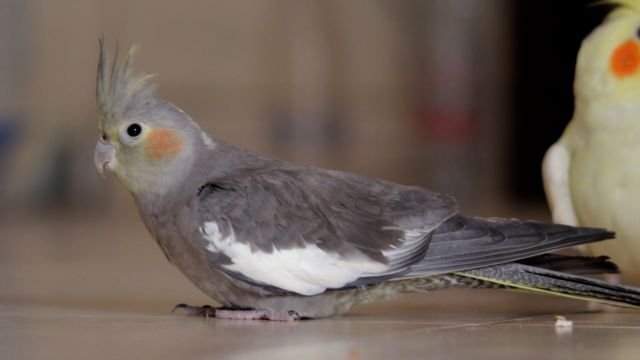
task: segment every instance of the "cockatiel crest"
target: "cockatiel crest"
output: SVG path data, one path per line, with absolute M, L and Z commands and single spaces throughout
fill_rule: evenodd
M 121 119 L 127 110 L 137 106 L 140 106 L 154 96 L 155 85 L 150 81 L 155 75 L 141 73 L 137 74 L 133 74 L 133 60 L 137 47 L 135 46 L 131 47 L 123 62 L 118 63 L 118 47 L 116 47 L 116 53 L 112 64 L 109 64 L 109 57 L 104 45 L 104 39 L 100 37 L 99 42 L 100 49 L 96 85 L 96 94 L 97 108 L 99 116 L 99 125 L 101 128 L 108 124 L 112 124 L 117 119 Z
M 610 16 L 614 15 L 618 11 L 631 11 L 640 12 L 640 0 L 605 0 L 604 3 L 619 6 L 615 11 L 610 14 Z

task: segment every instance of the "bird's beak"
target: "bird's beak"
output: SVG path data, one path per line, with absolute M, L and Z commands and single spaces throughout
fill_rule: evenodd
M 94 156 L 94 160 L 96 168 L 99 174 L 104 177 L 104 170 L 107 169 L 113 171 L 115 165 L 116 157 L 115 158 L 116 152 L 114 146 L 108 142 L 101 139 L 99 139 L 96 145 Z

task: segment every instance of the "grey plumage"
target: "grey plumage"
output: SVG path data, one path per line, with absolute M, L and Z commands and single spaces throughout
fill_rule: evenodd
M 116 55 L 112 63 L 109 65 L 108 53 L 104 47 L 104 38 L 99 38 L 100 49 L 96 82 L 96 94 L 97 106 L 100 122 L 105 123 L 112 124 L 122 118 L 127 110 L 142 106 L 144 102 L 154 100 L 153 96 L 155 85 L 150 81 L 153 75 L 143 74 L 132 74 L 133 58 L 136 51 L 135 47 L 131 48 L 122 63 L 118 63 L 118 47 L 116 47 Z
M 421 275 L 457 271 L 508 262 L 527 258 L 565 247 L 612 238 L 615 234 L 601 229 L 577 228 L 556 224 L 547 224 L 531 221 L 521 221 L 517 220 L 468 218 L 460 215 L 456 215 L 434 231 L 431 237 L 429 248 L 424 260 L 411 268 L 416 274 Z
M 638 305 L 638 289 L 604 284 L 573 275 L 557 275 L 559 270 L 575 273 L 611 272 L 616 267 L 604 258 L 568 258 L 543 254 L 564 247 L 612 238 L 614 233 L 600 229 L 580 228 L 518 220 L 469 218 L 459 214 L 454 199 L 419 187 L 402 185 L 347 173 L 293 164 L 257 155 L 208 137 L 190 117 L 172 104 L 155 98 L 147 76 L 132 74 L 131 54 L 109 74 L 102 42 L 98 69 L 97 100 L 103 134 L 96 150 L 96 167 L 112 169 L 132 194 L 146 226 L 169 260 L 205 293 L 227 307 L 256 309 L 284 313 L 292 311 L 303 317 L 320 317 L 343 313 L 356 304 L 411 291 L 427 291 L 450 287 L 496 287 L 517 288 L 594 298 L 605 302 Z M 141 125 L 142 135 L 128 135 L 127 128 L 132 124 Z M 111 158 L 97 152 L 113 145 L 115 155 Z

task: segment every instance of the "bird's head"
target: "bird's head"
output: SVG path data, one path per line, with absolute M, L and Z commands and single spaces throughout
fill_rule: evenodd
M 579 53 L 576 67 L 575 94 L 578 99 L 612 101 L 618 102 L 633 99 L 640 99 L 640 0 L 605 0 L 605 2 L 616 6 L 601 25 L 596 28 L 583 42 Z
M 124 59 L 118 61 L 117 53 L 111 64 L 101 38 L 96 87 L 99 138 L 95 149 L 94 158 L 98 172 L 102 174 L 105 170 L 112 171 L 128 190 L 135 195 L 143 193 L 162 194 L 174 186 L 188 174 L 195 159 L 195 153 L 202 147 L 214 148 L 215 144 L 187 114 L 172 104 L 154 97 L 154 86 L 149 75 L 132 73 L 132 65 L 135 48 L 132 48 Z

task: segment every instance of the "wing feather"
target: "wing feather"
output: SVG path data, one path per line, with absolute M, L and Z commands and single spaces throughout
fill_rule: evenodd
M 398 276 L 407 271 L 409 266 L 422 260 L 428 248 L 430 232 L 457 212 L 452 199 L 421 188 L 403 186 L 344 173 L 305 167 L 264 169 L 231 175 L 202 186 L 196 203 L 199 234 L 197 245 L 207 252 L 210 265 L 226 273 L 237 280 L 270 289 L 276 288 L 284 291 L 306 295 L 318 294 L 328 289 L 337 289 L 354 284 Z

